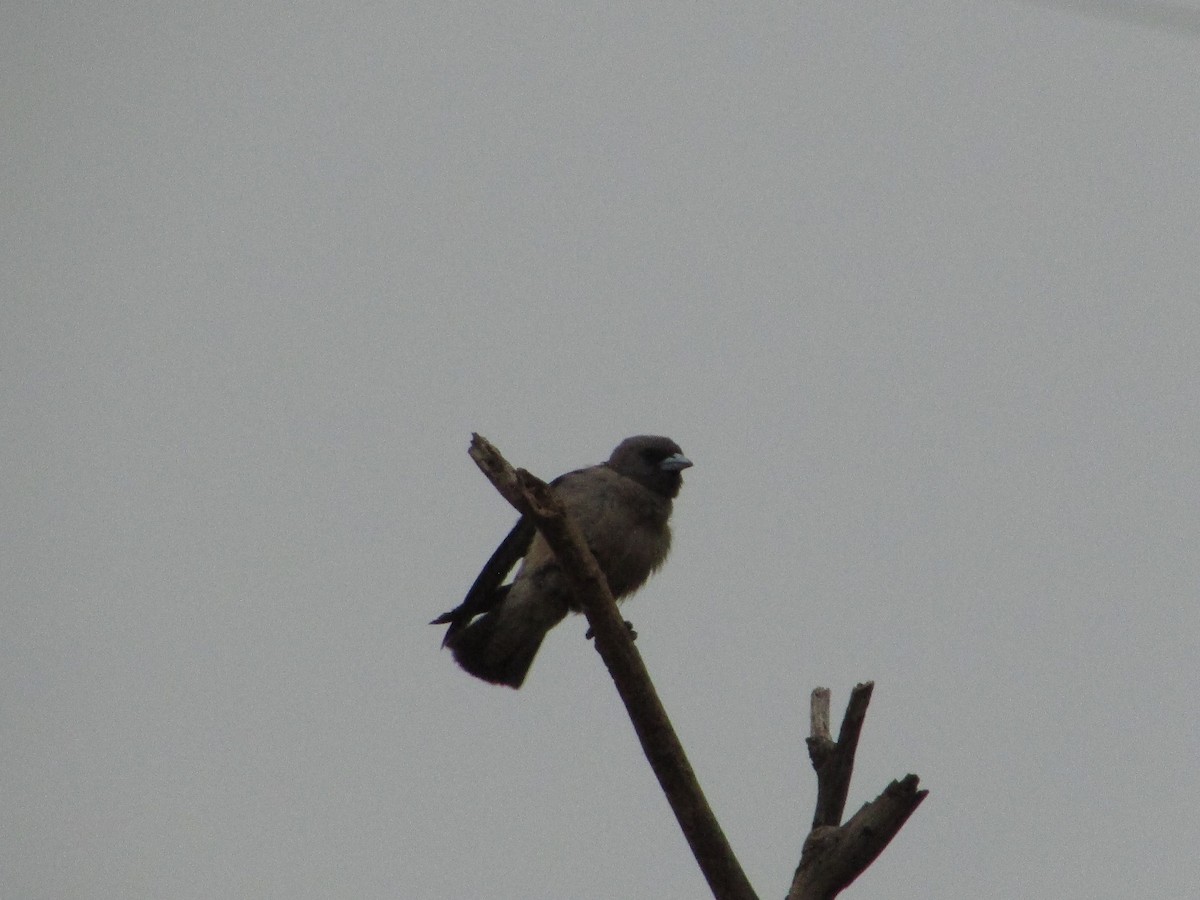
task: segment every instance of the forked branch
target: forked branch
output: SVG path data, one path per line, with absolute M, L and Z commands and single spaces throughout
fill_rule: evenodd
M 918 790 L 919 778 L 912 774 L 892 783 L 874 800 L 866 804 L 844 824 L 840 824 L 849 788 L 857 745 L 873 689 L 873 681 L 854 687 L 836 742 L 832 740 L 830 729 L 830 691 L 825 688 L 814 689 L 811 699 L 811 734 L 807 741 L 811 760 L 818 779 L 818 799 L 811 832 L 806 841 L 786 900 L 831 900 L 854 881 L 876 859 L 928 794 L 928 790 Z

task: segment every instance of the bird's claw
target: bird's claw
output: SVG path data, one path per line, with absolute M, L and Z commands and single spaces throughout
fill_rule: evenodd
M 629 633 L 631 640 L 636 640 L 638 635 L 631 622 L 627 620 L 623 621 Z M 590 626 L 585 633 L 585 640 L 591 640 L 594 638 L 594 631 Z

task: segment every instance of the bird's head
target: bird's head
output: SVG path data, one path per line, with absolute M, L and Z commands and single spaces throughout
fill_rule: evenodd
M 616 447 L 607 463 L 611 469 L 636 481 L 655 492 L 672 499 L 678 494 L 682 484 L 682 470 L 694 465 L 673 440 L 660 436 L 641 435 L 628 438 Z

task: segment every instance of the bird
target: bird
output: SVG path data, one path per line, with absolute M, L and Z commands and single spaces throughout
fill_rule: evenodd
M 682 471 L 693 465 L 676 442 L 664 436 L 640 435 L 623 440 L 604 463 L 568 472 L 550 482 L 550 488 L 580 530 L 607 581 L 612 596 L 619 601 L 636 591 L 664 563 L 672 543 L 669 519 L 682 483 Z M 532 523 L 523 515 L 496 549 L 458 607 L 432 620 L 434 625 L 448 624 L 442 644 L 465 671 L 487 682 L 520 689 L 546 634 L 570 612 L 582 611 L 549 547 Z M 502 583 L 519 560 L 520 565 L 510 583 Z

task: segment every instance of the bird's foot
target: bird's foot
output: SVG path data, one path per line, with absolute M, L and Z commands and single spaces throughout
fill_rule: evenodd
M 631 622 L 627 620 L 623 621 L 629 633 L 631 640 L 636 640 L 638 635 Z M 594 631 L 590 626 L 585 633 L 585 639 L 590 640 L 594 639 Z

